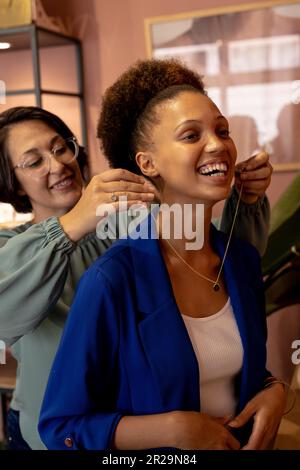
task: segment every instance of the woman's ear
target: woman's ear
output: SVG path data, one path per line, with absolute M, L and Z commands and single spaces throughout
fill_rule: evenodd
M 17 189 L 17 195 L 20 196 L 25 196 L 27 195 L 25 191 L 24 191 L 20 185 L 18 185 L 19 187 Z
M 159 176 L 159 172 L 156 167 L 154 157 L 152 153 L 150 152 L 138 152 L 135 157 L 137 165 L 138 165 L 140 169 L 143 174 L 144 175 L 148 177 L 155 177 Z

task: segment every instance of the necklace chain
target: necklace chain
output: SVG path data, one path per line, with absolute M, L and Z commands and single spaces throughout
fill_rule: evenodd
M 219 281 L 224 264 L 227 254 L 233 231 L 237 215 L 241 199 L 242 192 L 243 188 L 243 183 L 241 186 L 239 195 L 234 216 L 229 235 L 226 245 L 224 253 L 218 273 L 216 279 L 214 280 L 200 273 L 191 266 L 177 251 L 174 247 L 169 241 L 170 240 L 165 239 L 168 244 L 178 258 L 195 274 L 213 284 L 213 290 L 217 292 L 220 288 L 220 284 Z

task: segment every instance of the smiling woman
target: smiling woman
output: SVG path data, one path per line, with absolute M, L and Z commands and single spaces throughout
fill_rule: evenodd
M 78 151 L 77 143 L 74 145 L 74 136 L 68 137 L 68 143 L 50 127 L 42 121 L 34 120 L 33 121 L 16 123 L 10 130 L 8 138 L 8 149 L 18 182 L 18 195 L 29 198 L 34 214 L 33 222 L 37 223 L 51 216 L 54 210 L 58 216 L 63 215 L 77 203 L 81 196 L 83 185 L 83 178 L 77 161 Z
M 156 230 L 152 223 L 153 213 L 129 236 L 116 242 L 82 277 L 51 372 L 41 412 L 39 431 L 48 449 L 147 449 L 151 448 L 212 449 L 266 448 L 273 439 L 284 409 L 285 391 L 281 384 L 275 383 L 264 390 L 265 380 L 271 376 L 266 369 L 266 328 L 259 255 L 251 245 L 236 239 L 232 241 L 219 282 L 220 289 L 212 289 L 211 280 L 217 277 L 226 247 L 226 237 L 211 225 L 212 209 L 215 203 L 228 196 L 235 168 L 236 148 L 230 136 L 227 121 L 205 92 L 201 78 L 177 61 L 140 61 L 124 73 L 105 93 L 98 125 L 98 133 L 106 156 L 111 166 L 130 170 L 147 178 L 158 190 L 161 203 L 182 207 L 189 203 L 193 223 L 199 202 L 204 205 L 204 244 L 200 250 L 187 251 L 185 235 L 179 239 L 171 235 L 168 241 L 161 237 L 161 215 L 156 216 Z M 151 237 L 143 236 L 150 229 Z
M 0 160 L 0 193 L 1 201 L 11 203 L 17 211 L 25 213 L 34 211 L 33 207 L 34 201 L 26 191 L 36 190 L 35 186 L 45 187 L 48 183 L 43 177 L 52 178 L 50 168 L 42 174 L 29 167 L 29 158 L 36 158 L 42 152 L 53 150 L 53 145 L 58 138 L 62 141 L 73 139 L 73 134 L 63 121 L 51 113 L 34 107 L 24 108 L 20 107 L 10 109 L 0 115 L 0 151 L 3 156 Z M 74 161 L 70 168 L 76 168 L 77 180 L 82 190 L 84 179 L 83 175 L 87 162 L 87 157 L 82 147 L 78 147 Z M 70 144 L 70 153 L 75 156 L 73 152 L 74 144 Z M 64 165 L 60 165 L 65 172 Z M 40 216 L 46 218 L 46 214 Z
M 226 198 L 229 193 L 234 172 L 236 157 L 235 145 L 229 135 L 228 123 L 214 104 L 206 95 L 188 86 L 176 86 L 168 88 L 168 94 L 164 93 L 162 97 L 162 103 L 156 111 L 156 115 L 159 120 L 163 119 L 164 125 L 156 126 L 152 132 L 152 148 L 148 150 L 138 151 L 136 155 L 136 160 L 143 174 L 153 179 L 161 193 L 161 200 L 170 204 L 175 201 L 181 203 L 202 203 L 208 205 Z M 225 172 L 221 172 L 222 167 Z
M 9 133 L 8 140 L 8 149 L 13 167 L 16 169 L 16 175 L 18 183 L 18 196 L 29 197 L 34 215 L 34 223 L 38 222 L 54 215 L 63 215 L 75 205 L 80 198 L 83 186 L 83 178 L 75 156 L 78 152 L 72 152 L 72 147 L 68 147 L 63 138 L 59 135 L 45 123 L 39 120 L 28 123 L 21 122 L 13 126 Z M 51 160 L 47 153 L 50 152 Z M 74 143 L 68 144 L 74 147 Z M 39 135 L 40 139 L 35 138 Z M 61 154 L 58 159 L 59 151 Z

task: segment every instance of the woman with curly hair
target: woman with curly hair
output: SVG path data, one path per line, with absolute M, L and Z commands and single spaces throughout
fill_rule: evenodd
M 194 223 L 198 204 L 204 205 L 203 248 L 191 251 L 186 249 L 187 237 L 176 238 L 171 230 L 169 239 L 162 236 L 162 215 L 150 214 L 135 232 L 115 243 L 82 277 L 51 372 L 41 412 L 39 430 L 43 441 L 49 449 L 147 449 L 151 448 L 212 449 L 266 448 L 274 438 L 286 401 L 284 387 L 277 382 L 271 384 L 272 376 L 266 369 L 266 324 L 259 255 L 252 245 L 232 238 L 227 255 L 228 240 L 211 225 L 212 209 L 215 203 L 228 197 L 235 168 L 236 148 L 230 137 L 227 120 L 207 95 L 200 77 L 176 61 L 141 61 L 125 72 L 105 94 L 97 132 L 111 167 L 120 167 L 145 176 L 157 187 L 161 202 L 167 205 L 190 206 Z

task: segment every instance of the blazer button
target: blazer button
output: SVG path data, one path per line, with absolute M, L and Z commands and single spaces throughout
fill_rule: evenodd
M 64 444 L 67 445 L 65 446 L 69 448 L 73 446 L 73 441 L 72 439 L 68 437 L 68 439 L 67 437 L 64 441 Z

